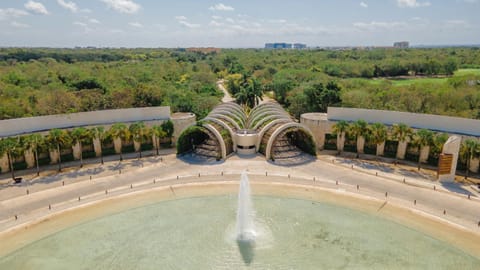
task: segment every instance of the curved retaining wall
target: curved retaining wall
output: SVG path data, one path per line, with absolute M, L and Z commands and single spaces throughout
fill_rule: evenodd
M 128 123 L 126 122 L 165 120 L 170 120 L 170 106 L 164 106 L 162 107 L 156 107 L 134 108 L 85 112 L 44 116 L 32 117 L 4 120 L 0 120 L 0 137 L 14 136 L 24 134 L 46 131 L 56 128 L 62 129 L 75 127 L 86 126 L 107 125 L 119 122 Z

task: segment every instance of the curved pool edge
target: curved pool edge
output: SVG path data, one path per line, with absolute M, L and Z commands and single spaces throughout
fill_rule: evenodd
M 8 243 L 0 252 L 0 257 L 4 256 L 27 245 L 64 229 L 98 218 L 145 205 L 168 200 L 196 197 L 231 194 L 237 193 L 239 175 L 232 174 L 215 181 L 200 181 L 195 177 L 189 177 L 185 183 L 178 183 L 172 184 L 167 181 L 158 186 L 135 190 L 127 190 L 123 193 L 113 194 L 107 197 L 93 197 L 91 201 L 87 201 L 80 204 L 53 211 L 45 211 L 34 217 L 0 232 L 0 242 Z M 251 180 L 252 190 L 255 195 L 266 195 L 322 202 L 349 208 L 385 218 L 433 237 L 446 242 L 475 257 L 480 259 L 480 233 L 437 216 L 408 206 L 393 200 L 384 200 L 346 190 L 323 187 L 303 180 L 276 176 L 277 181 L 271 177 L 266 181 L 258 176 L 252 175 Z

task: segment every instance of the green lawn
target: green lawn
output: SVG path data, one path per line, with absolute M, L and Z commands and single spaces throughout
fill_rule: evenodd
M 361 80 L 369 83 L 375 85 L 379 85 L 383 82 L 387 82 L 385 81 L 391 82 L 393 86 L 406 86 L 418 83 L 418 84 L 425 83 L 433 84 L 434 83 L 438 84 L 442 84 L 447 82 L 448 78 L 425 78 L 405 79 L 383 79 L 379 78 L 381 79 L 361 79 Z
M 360 79 L 363 81 L 367 82 L 371 84 L 378 85 L 386 81 L 391 82 L 393 86 L 408 86 L 414 84 L 428 83 L 429 84 L 443 84 L 447 82 L 449 78 L 448 77 L 442 78 L 431 78 L 425 77 L 427 78 L 417 77 L 419 78 L 405 79 L 381 79 L 383 78 L 375 79 Z M 480 75 L 480 69 L 458 69 L 454 74 L 454 76 L 475 75 Z
M 464 75 L 480 75 L 480 69 L 460 69 L 455 72 L 455 75 L 459 76 Z

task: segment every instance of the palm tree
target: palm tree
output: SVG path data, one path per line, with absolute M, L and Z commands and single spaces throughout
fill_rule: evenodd
M 445 144 L 449 137 L 448 134 L 444 133 L 439 133 L 435 135 L 433 139 L 432 149 L 431 150 L 432 154 L 438 155 L 438 154 L 442 152 L 443 145 Z
M 139 158 L 142 158 L 142 150 L 141 148 L 143 143 L 145 143 L 148 138 L 149 134 L 150 136 L 150 131 L 148 127 L 143 123 L 145 122 L 137 122 L 130 125 L 129 130 L 131 134 L 134 141 L 135 142 L 139 143 L 140 145 L 138 149 L 139 154 Z
M 396 158 L 399 159 L 404 159 L 405 155 L 406 145 L 411 138 L 411 137 L 413 133 L 413 129 L 405 124 L 401 123 L 399 124 L 394 124 L 392 130 L 392 134 L 394 138 L 398 141 L 397 151 Z
M 341 120 L 340 120 L 333 125 L 332 129 L 333 133 L 337 135 L 337 142 L 336 140 L 338 154 L 339 154 L 343 151 L 346 133 L 349 129 L 349 124 L 347 121 Z
M 166 132 L 166 138 L 169 138 L 171 144 L 171 140 L 174 133 L 174 125 L 172 121 L 170 120 L 167 121 L 162 123 L 161 126 L 162 130 Z
M 418 170 L 420 170 L 421 166 L 422 156 L 421 154 L 423 149 L 426 147 L 430 148 L 434 143 L 434 132 L 430 130 L 424 129 L 419 129 L 413 136 L 413 144 L 417 146 L 419 149 L 418 166 Z M 428 159 L 428 153 L 426 158 Z
M 250 108 L 254 108 L 260 101 L 261 100 L 263 100 L 262 96 L 263 94 L 260 83 L 254 78 L 252 78 L 248 81 L 250 82 L 246 81 L 245 82 L 240 88 L 240 89 L 234 96 L 239 104 L 245 105 Z
M 25 149 L 30 150 L 32 150 L 34 153 L 36 167 L 37 175 L 38 176 L 40 175 L 39 162 L 39 153 L 40 149 L 44 149 L 45 147 L 45 137 L 37 133 L 33 133 L 24 137 L 24 143 Z
M 375 145 L 376 143 L 376 155 L 378 156 L 383 155 L 383 150 L 385 142 L 387 139 L 388 135 L 387 128 L 384 124 L 380 123 L 375 123 L 369 126 L 370 132 L 370 138 Z
M 167 133 L 163 130 L 161 126 L 155 125 L 153 126 L 152 126 L 151 130 L 153 137 L 154 144 L 155 148 L 157 157 L 159 154 L 160 139 L 165 138 L 167 137 Z
M 120 139 L 120 144 L 121 142 L 120 149 L 120 161 L 123 161 L 122 142 L 123 141 L 129 141 L 131 135 L 128 128 L 125 124 L 121 123 L 114 123 L 109 130 L 109 133 L 112 138 L 116 139 Z
M 71 139 L 69 135 L 65 130 L 57 129 L 54 129 L 50 130 L 46 138 L 46 140 L 49 144 L 49 148 L 53 150 L 56 150 L 58 154 L 58 171 L 60 172 L 62 168 L 61 167 L 61 148 L 65 148 L 71 144 Z
M 98 139 L 100 143 L 100 152 L 101 162 L 102 166 L 104 164 L 103 153 L 103 145 L 106 141 L 110 139 L 109 133 L 106 132 L 104 128 L 105 127 L 99 126 L 92 129 L 91 130 L 93 137 Z
M 355 137 L 357 144 L 357 157 L 358 159 L 359 155 L 364 153 L 364 145 L 366 137 L 369 135 L 369 131 L 368 124 L 366 121 L 360 119 L 353 123 L 350 127 L 349 133 L 353 136 Z
M 13 167 L 14 158 L 17 157 L 21 156 L 24 150 L 24 149 L 21 144 L 20 137 L 8 137 L 10 138 L 5 138 L 0 140 L 0 153 L 1 155 L 6 154 L 7 156 L 9 169 L 10 169 L 12 179 L 15 180 L 14 165 Z
M 83 148 L 82 144 L 86 143 L 92 143 L 92 133 L 87 129 L 83 127 L 79 127 L 74 129 L 70 132 L 70 135 L 73 141 L 76 145 L 79 145 L 80 151 L 80 168 L 84 167 L 83 166 Z
M 462 144 L 460 150 L 460 158 L 466 162 L 466 167 L 465 178 L 468 178 L 469 174 L 470 165 L 471 159 L 475 158 L 480 156 L 480 142 L 476 140 L 472 139 L 466 139 Z

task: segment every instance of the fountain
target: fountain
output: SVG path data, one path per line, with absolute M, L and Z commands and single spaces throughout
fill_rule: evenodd
M 251 263 L 253 259 L 254 255 L 255 239 L 256 235 L 254 227 L 254 214 L 252 206 L 251 197 L 250 186 L 248 176 L 244 170 L 241 175 L 240 186 L 238 196 L 237 221 L 236 225 L 237 233 L 237 244 L 240 252 L 242 256 L 243 260 L 247 265 Z

